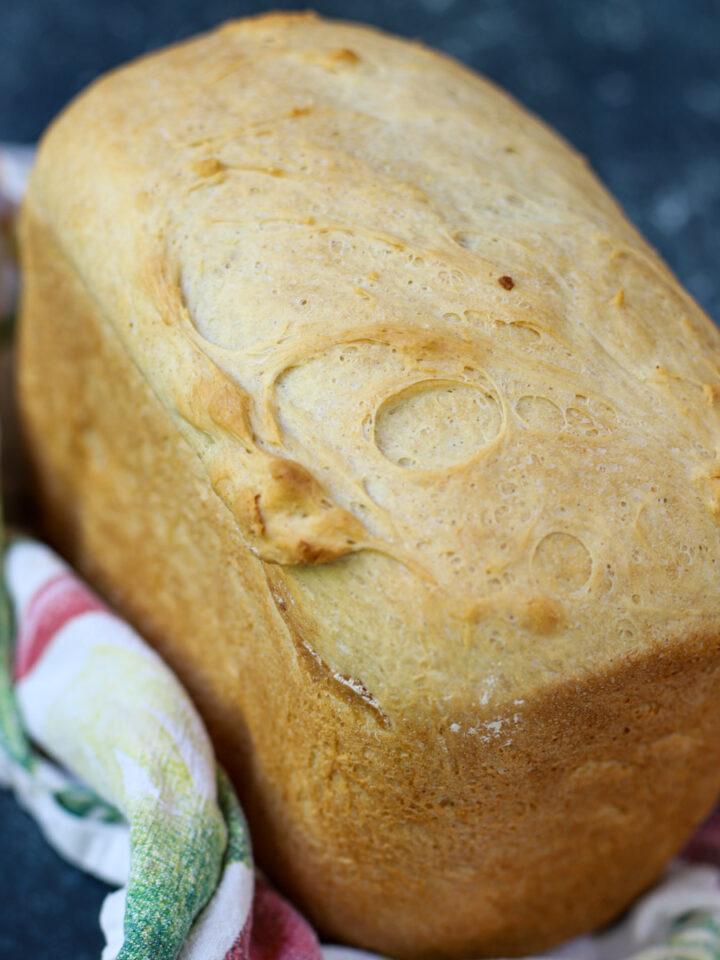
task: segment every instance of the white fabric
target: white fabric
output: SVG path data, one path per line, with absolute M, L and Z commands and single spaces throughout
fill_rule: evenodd
M 126 891 L 124 887 L 106 896 L 100 914 L 100 926 L 106 941 L 100 960 L 115 960 L 123 945 L 124 920 L 126 901 Z
M 254 887 L 250 870 L 242 863 L 233 863 L 225 872 L 218 888 L 211 901 L 198 917 L 179 955 L 178 960 L 223 960 L 238 934 L 234 914 L 240 901 L 242 908 L 241 913 L 250 912 L 252 894 Z
M 35 154 L 35 149 L 29 146 L 14 144 L 3 144 L 0 150 L 0 191 L 11 203 L 19 204 L 25 191 L 26 184 Z

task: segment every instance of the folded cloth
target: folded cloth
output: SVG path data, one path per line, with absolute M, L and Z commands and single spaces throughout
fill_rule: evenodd
M 320 958 L 318 939 L 302 918 L 254 873 L 247 827 L 231 784 L 215 762 L 208 736 L 185 691 L 164 663 L 127 624 L 114 614 L 44 545 L 20 539 L 6 550 L 4 573 L 16 628 L 12 686 L 7 668 L 1 700 L 2 775 L 60 853 L 81 868 L 123 887 L 107 899 L 100 918 L 108 942 L 102 960 L 235 960 L 271 956 Z M 36 745 L 72 772 L 72 778 L 39 757 L 25 738 L 25 731 Z M 6 603 L 3 622 L 5 639 L 11 619 Z
M 312 927 L 255 871 L 248 829 L 231 783 L 216 763 L 207 733 L 187 694 L 164 662 L 44 544 L 18 538 L 5 549 L 0 566 L 0 783 L 10 788 L 63 858 L 120 889 L 107 897 L 99 918 L 107 942 L 101 960 L 356 960 L 370 955 L 343 947 L 320 946 Z M 720 960 L 720 812 L 697 833 L 683 859 L 672 863 L 663 881 L 610 930 L 570 942 L 546 956 L 576 960 Z M 11 164 L 0 147 L 0 196 L 10 169 L 13 195 L 4 210 L 13 210 L 29 154 Z M 0 278 L 11 276 L 12 243 L 0 245 Z

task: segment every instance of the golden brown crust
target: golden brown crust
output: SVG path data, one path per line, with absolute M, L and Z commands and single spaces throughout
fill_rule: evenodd
M 635 233 L 578 157 L 502 94 L 448 59 L 367 29 L 281 14 L 237 23 L 107 77 L 69 109 L 44 142 L 23 217 L 26 287 L 21 330 L 21 400 L 47 515 L 61 546 L 158 646 L 192 691 L 249 810 L 261 859 L 328 934 L 401 957 L 505 955 L 534 951 L 610 918 L 651 881 L 718 793 L 718 516 L 719 334 Z

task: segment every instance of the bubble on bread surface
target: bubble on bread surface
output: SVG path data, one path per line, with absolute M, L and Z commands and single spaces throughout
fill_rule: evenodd
M 477 309 L 468 309 L 463 311 L 462 316 L 471 326 L 481 329 L 485 326 L 494 340 L 506 341 L 511 346 L 525 350 L 536 349 L 542 340 L 542 332 L 533 322 L 520 320 L 507 322 Z
M 572 593 L 582 589 L 590 578 L 593 562 L 591 553 L 581 539 L 574 535 L 566 532 L 554 531 L 544 536 L 536 546 L 532 561 L 532 571 L 536 580 L 552 593 Z
M 211 264 L 209 255 L 205 261 L 184 268 L 180 279 L 179 292 L 189 320 L 199 337 L 208 344 L 227 350 L 244 350 L 264 343 L 271 344 L 278 341 L 287 331 L 293 318 L 300 312 L 301 306 L 297 301 L 280 294 L 277 288 L 271 290 L 271 299 L 267 297 L 267 285 L 262 275 L 261 263 L 255 263 L 248 267 L 243 282 L 243 293 L 246 303 L 253 303 L 253 310 L 251 318 L 239 297 L 235 274 L 237 270 L 236 255 L 233 251 L 224 251 L 222 256 L 217 256 Z
M 374 436 L 376 445 L 386 458 L 399 466 L 411 469 L 439 469 L 468 460 L 498 436 L 502 425 L 502 412 L 499 400 L 490 386 L 475 386 L 460 381 L 442 380 L 427 380 L 414 384 L 386 400 L 376 415 Z
M 562 429 L 565 424 L 565 419 L 562 411 L 553 401 L 540 396 L 527 394 L 520 397 L 515 406 L 515 410 L 519 418 L 527 425 L 544 430 L 557 431 Z
M 336 423 L 338 417 L 356 418 L 358 410 L 366 404 L 366 395 L 374 389 L 388 389 L 383 386 L 386 379 L 407 378 L 407 361 L 399 351 L 387 344 L 357 340 L 333 345 L 313 355 L 302 357 L 282 372 L 277 381 L 278 402 L 283 418 L 291 417 L 290 406 L 306 412 L 328 424 Z M 361 429 L 364 435 L 369 436 L 370 420 L 366 416 L 361 422 Z M 322 383 L 322 392 L 316 387 Z

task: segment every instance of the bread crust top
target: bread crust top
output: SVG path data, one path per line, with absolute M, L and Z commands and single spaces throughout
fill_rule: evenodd
M 47 223 L 106 318 L 205 466 L 211 486 L 231 510 L 248 548 L 263 560 L 279 611 L 307 648 L 367 706 L 371 721 L 431 712 L 456 720 L 488 714 L 486 727 L 463 727 L 467 735 L 497 736 L 491 710 L 521 703 L 539 689 L 617 666 L 625 657 L 720 629 L 720 335 L 572 149 L 492 84 L 441 54 L 365 27 L 299 14 L 275 14 L 227 24 L 214 32 L 137 61 L 97 81 L 67 109 L 43 140 L 26 207 Z

